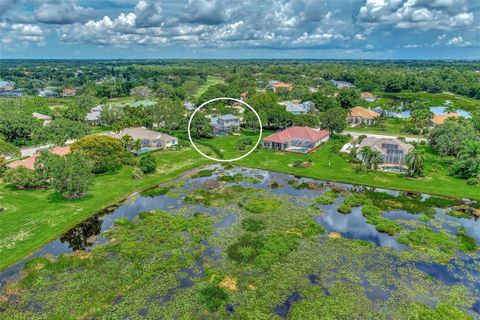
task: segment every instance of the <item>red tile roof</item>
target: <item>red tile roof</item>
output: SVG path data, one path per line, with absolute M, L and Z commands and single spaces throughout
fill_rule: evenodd
M 35 162 L 38 157 L 41 154 L 37 153 L 25 159 L 14 161 L 5 165 L 9 168 L 17 168 L 22 166 L 28 169 L 33 170 L 35 169 Z M 50 152 L 57 155 L 62 156 L 66 155 L 66 154 L 70 153 L 70 149 L 67 145 L 66 147 L 56 147 L 51 149 Z
M 309 127 L 294 126 L 281 131 L 280 131 L 263 139 L 266 141 L 280 143 L 285 143 L 295 138 L 304 139 L 314 142 L 324 138 L 330 134 L 327 130 L 315 130 Z

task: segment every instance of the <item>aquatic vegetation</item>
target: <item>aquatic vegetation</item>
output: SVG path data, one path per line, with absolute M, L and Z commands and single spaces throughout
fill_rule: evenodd
M 475 240 L 467 234 L 466 235 L 466 230 L 462 227 L 456 235 L 458 241 L 459 247 L 459 249 L 465 252 L 472 252 L 476 250 L 477 246 Z
M 403 227 L 397 222 L 380 217 L 381 214 L 383 213 L 381 209 L 373 205 L 366 205 L 362 207 L 362 214 L 366 217 L 367 223 L 374 225 L 379 232 L 387 233 L 389 235 L 393 235 L 404 229 Z
M 338 208 L 337 207 L 338 212 L 345 214 L 351 213 L 352 209 L 353 208 L 349 205 L 345 203 L 341 203 L 343 204 L 340 204 Z
M 329 205 L 335 203 L 336 200 L 339 196 L 340 195 L 336 193 L 331 191 L 327 191 L 329 192 L 326 192 L 319 197 L 315 199 L 315 202 L 322 205 Z
M 428 253 L 437 258 L 437 260 L 442 261 L 448 260 L 456 246 L 455 242 L 446 232 L 442 231 L 434 232 L 431 228 L 425 227 L 420 227 L 416 230 L 408 231 L 406 234 L 399 237 L 399 242 L 420 251 Z
M 472 217 L 468 214 L 460 211 L 453 210 L 450 210 L 445 213 L 445 214 L 453 217 L 459 218 L 463 218 L 468 219 Z
M 349 195 L 344 198 L 344 204 L 351 207 L 358 207 L 366 204 L 371 202 L 367 197 L 365 194 L 359 193 L 355 193 L 350 195 Z
M 247 231 L 257 231 L 264 230 L 266 227 L 263 221 L 258 219 L 250 218 L 243 219 L 241 224 L 243 229 Z
M 213 175 L 213 172 L 216 170 L 202 170 L 198 172 L 192 177 L 209 177 Z
M 170 190 L 170 188 L 168 187 L 160 186 L 158 187 L 146 190 L 141 193 L 143 197 L 144 196 L 153 197 L 163 195 L 169 192 Z
M 256 213 L 268 213 L 273 212 L 279 208 L 281 204 L 275 199 L 269 198 L 259 198 L 255 199 L 252 199 L 246 204 L 245 209 L 251 212 Z
M 256 184 L 260 182 L 260 180 L 256 178 L 252 177 L 245 176 L 241 174 L 238 173 L 234 175 L 224 175 L 219 177 L 218 180 L 219 181 L 230 183 L 236 183 L 244 181 Z
M 204 288 L 200 291 L 199 298 L 200 302 L 206 306 L 212 312 L 217 310 L 225 304 L 228 299 L 229 295 L 228 295 L 227 291 L 220 287 L 215 285 L 211 285 Z

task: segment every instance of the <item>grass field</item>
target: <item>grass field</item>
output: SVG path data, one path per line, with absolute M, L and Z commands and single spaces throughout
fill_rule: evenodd
M 74 201 L 65 200 L 50 190 L 46 191 L 32 191 L 16 190 L 0 184 L 0 207 L 6 207 L 5 212 L 0 212 L 0 270 L 12 264 L 35 251 L 43 245 L 54 239 L 78 223 L 109 205 L 134 192 L 174 178 L 189 169 L 208 163 L 208 161 L 200 156 L 192 148 L 187 150 L 162 152 L 155 153 L 158 164 L 158 170 L 156 174 L 147 176 L 140 180 L 134 180 L 131 175 L 132 167 L 125 167 L 115 174 L 98 176 L 89 196 L 83 199 Z
M 374 92 L 380 98 L 375 102 L 367 104 L 372 107 L 380 106 L 391 103 L 397 100 L 407 101 L 406 102 L 415 100 L 426 103 L 429 106 L 443 106 L 447 100 L 451 101 L 456 108 L 468 111 L 480 110 L 480 101 L 475 99 L 451 93 L 440 93 L 418 92 L 402 92 L 396 93 Z
M 208 76 L 206 83 L 199 87 L 197 92 L 196 95 L 197 98 L 201 96 L 210 86 L 223 83 L 225 82 L 223 78 L 214 76 Z

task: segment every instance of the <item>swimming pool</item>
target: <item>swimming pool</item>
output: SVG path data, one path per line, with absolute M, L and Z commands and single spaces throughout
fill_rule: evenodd
M 156 149 L 150 148 L 145 148 L 147 147 L 143 148 L 142 148 L 137 151 L 137 155 L 142 155 L 152 151 Z

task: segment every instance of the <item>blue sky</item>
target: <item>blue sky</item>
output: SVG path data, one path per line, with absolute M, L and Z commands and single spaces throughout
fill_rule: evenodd
M 357 59 L 480 59 L 480 0 L 228 0 L 110 0 L 106 1 L 84 0 L 0 0 L 0 58 L 226 58 L 255 58 L 274 59 L 278 58 Z

